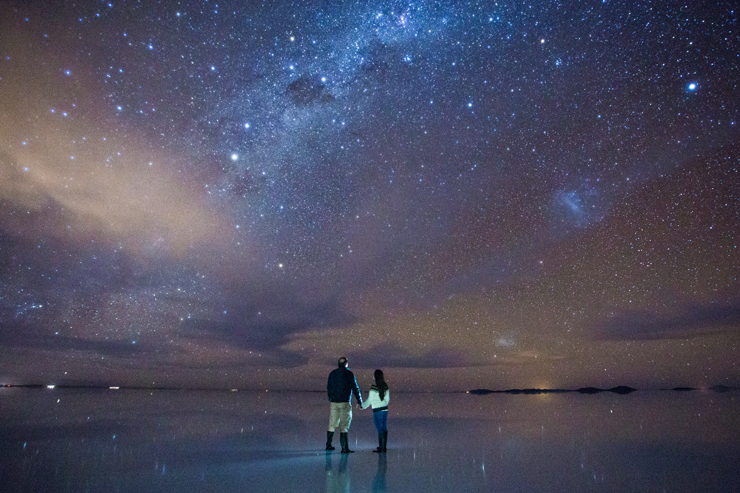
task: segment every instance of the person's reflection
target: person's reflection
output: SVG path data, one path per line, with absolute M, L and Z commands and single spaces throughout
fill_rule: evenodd
M 373 493 L 382 493 L 386 492 L 386 468 L 387 470 L 386 453 L 382 453 L 378 455 L 378 466 L 376 474 L 373 483 L 372 489 Z
M 326 493 L 350 493 L 350 478 L 347 472 L 347 463 L 349 454 L 341 454 L 339 462 L 338 469 L 334 471 L 332 463 L 333 454 L 327 452 L 325 466 L 326 480 Z

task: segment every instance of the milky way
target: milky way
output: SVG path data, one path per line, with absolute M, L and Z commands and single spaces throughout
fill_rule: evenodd
M 648 386 L 740 384 L 736 353 L 740 342 L 738 133 L 740 62 L 737 10 L 730 3 L 604 2 L 259 2 L 146 3 L 128 2 L 4 2 L 0 20 L 0 382 L 319 389 L 338 356 L 347 355 L 360 379 L 381 366 L 397 387 L 408 389 L 606 386 L 616 384 Z

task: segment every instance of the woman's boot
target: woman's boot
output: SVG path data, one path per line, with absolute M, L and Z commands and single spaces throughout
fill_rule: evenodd
M 383 432 L 379 432 L 378 434 L 379 446 L 375 449 L 372 451 L 375 453 L 379 453 L 383 452 Z

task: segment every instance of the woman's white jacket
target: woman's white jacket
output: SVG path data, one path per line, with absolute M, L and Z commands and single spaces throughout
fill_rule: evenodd
M 373 410 L 381 408 L 387 408 L 389 402 L 390 392 L 387 388 L 384 397 L 381 401 L 378 390 L 376 388 L 372 387 L 369 392 L 368 397 L 364 400 L 362 405 L 362 409 L 372 406 Z

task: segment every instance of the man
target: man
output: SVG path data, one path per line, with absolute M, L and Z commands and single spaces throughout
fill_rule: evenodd
M 362 396 L 354 375 L 348 368 L 348 361 L 346 357 L 341 357 L 338 361 L 338 368 L 332 371 L 328 378 L 327 388 L 330 405 L 330 415 L 327 436 L 326 450 L 330 451 L 336 449 L 331 445 L 335 429 L 340 427 L 340 435 L 341 453 L 352 453 L 348 446 L 348 432 L 352 417 L 351 397 L 354 392 L 358 405 L 362 406 Z

